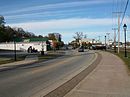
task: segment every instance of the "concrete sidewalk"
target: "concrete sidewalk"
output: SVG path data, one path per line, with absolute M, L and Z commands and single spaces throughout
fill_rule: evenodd
M 14 68 L 25 65 L 30 64 L 31 64 L 38 61 L 38 56 L 36 55 L 29 55 L 24 59 L 26 60 L 18 61 L 14 62 L 0 65 L 0 71 L 10 70 L 10 69 Z
M 114 55 L 110 53 L 106 52 L 100 52 L 102 56 L 102 60 L 101 61 L 95 70 L 93 71 L 83 80 L 71 91 L 63 97 L 130 97 L 130 76 L 128 75 L 127 68 L 124 64 L 124 63 L 121 59 Z

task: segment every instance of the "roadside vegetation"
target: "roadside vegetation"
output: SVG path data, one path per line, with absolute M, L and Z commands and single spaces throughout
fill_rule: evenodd
M 15 62 L 14 58 L 4 57 L 0 56 L 0 65 L 3 64 L 12 63 L 10 62 Z M 21 61 L 25 59 L 26 55 L 22 56 L 17 56 L 17 61 Z
M 5 23 L 6 23 L 4 18 L 5 17 L 0 15 L 0 43 L 4 43 L 13 42 L 15 40 L 17 42 L 23 42 L 23 38 L 24 39 L 34 38 L 35 40 L 39 38 L 40 40 L 41 38 L 43 42 L 43 38 L 47 38 L 45 39 L 53 41 L 52 42 L 52 44 L 48 41 L 45 42 L 48 44 L 47 50 L 48 48 L 48 51 L 53 50 L 57 50 L 61 49 L 64 45 L 64 42 L 62 40 L 61 35 L 57 38 L 55 34 L 56 33 L 51 33 L 47 36 L 38 35 L 38 36 L 31 32 L 26 31 L 22 28 L 15 27 L 13 28 L 9 26 L 6 26 Z M 14 57 L 4 56 L 0 56 L 0 64 L 4 64 L 8 63 L 15 62 L 14 59 Z M 37 56 L 39 57 L 39 60 L 46 60 L 56 58 L 62 55 L 48 54 L 50 55 L 41 55 Z M 17 61 L 20 61 L 25 59 L 26 55 L 22 56 L 20 55 L 19 57 L 17 54 Z M 2 52 L 1 50 L 0 54 Z
M 124 50 L 121 50 L 119 54 L 114 52 L 114 50 L 107 50 L 110 52 L 118 56 L 124 61 L 127 66 L 130 72 L 130 50 L 127 50 L 127 57 L 125 57 L 125 53 Z M 117 51 L 116 50 L 116 52 L 117 52 Z
M 0 65 L 3 64 L 14 62 L 15 61 L 9 58 L 0 58 Z
M 125 63 L 128 67 L 129 71 L 130 69 L 130 52 L 127 52 L 127 57 L 124 57 L 124 51 L 121 51 L 120 54 L 117 54 Z
M 37 54 L 38 58 L 38 61 L 45 61 L 53 59 L 60 57 L 64 55 L 64 52 L 55 51 L 51 51 L 47 54 L 42 55 L 40 54 L 41 53 Z M 6 56 L 0 56 L 0 65 L 3 64 L 14 62 L 15 62 L 14 57 L 13 55 L 12 57 Z M 24 55 L 17 55 L 17 61 L 20 61 L 25 60 L 26 56 L 28 55 L 26 54 Z
M 22 28 L 15 27 L 13 28 L 9 26 L 5 26 L 5 22 L 6 24 L 4 17 L 2 16 L 0 16 L 0 43 L 3 42 L 10 42 L 14 41 L 14 37 L 17 37 L 16 41 L 19 41 L 17 42 L 21 41 L 22 38 L 29 38 L 42 37 L 41 35 L 37 36 L 33 33 L 31 32 L 26 31 Z

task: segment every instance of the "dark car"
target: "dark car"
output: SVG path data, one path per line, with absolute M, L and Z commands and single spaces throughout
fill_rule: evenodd
M 84 52 L 84 48 L 81 46 L 78 50 L 78 52 Z

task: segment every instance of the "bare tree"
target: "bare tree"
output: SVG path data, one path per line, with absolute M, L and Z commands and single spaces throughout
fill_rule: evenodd
M 76 32 L 74 37 L 73 35 L 74 40 L 75 39 L 78 43 L 80 39 L 81 40 L 83 37 L 83 32 Z

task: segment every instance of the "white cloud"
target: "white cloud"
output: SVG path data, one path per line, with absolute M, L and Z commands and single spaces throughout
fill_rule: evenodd
M 45 29 L 43 30 L 52 29 L 64 29 L 75 28 L 79 27 L 80 29 L 80 27 L 89 26 L 102 26 L 107 25 L 105 26 L 110 25 L 114 24 L 113 23 L 111 18 L 96 19 L 84 18 L 70 18 L 72 19 L 67 19 L 51 20 L 48 21 L 34 22 L 18 23 L 14 24 L 10 24 L 10 26 L 14 27 L 15 26 L 24 28 L 22 29 L 31 30 L 38 30 L 42 29 L 40 30 Z
M 74 7 L 82 6 L 91 5 L 100 4 L 112 2 L 112 0 L 106 0 L 108 1 L 104 0 L 94 0 L 90 1 L 78 1 L 72 2 L 58 3 L 51 4 L 41 5 L 33 6 L 26 8 L 24 8 L 12 11 L 8 12 L 4 12 L 1 14 L 12 14 L 21 13 L 33 11 L 43 10 L 54 9 L 66 8 L 71 7 L 71 8 Z
M 43 17 L 47 17 L 46 18 L 50 16 L 54 16 L 52 17 L 57 16 L 65 16 L 67 14 L 71 14 L 71 15 L 76 13 L 80 13 L 85 11 L 84 7 L 83 9 L 76 9 L 62 10 L 50 11 L 38 12 L 40 11 L 35 12 L 35 17 L 39 16 L 43 18 Z M 34 13 L 24 13 L 20 14 L 16 14 L 7 16 L 4 17 L 7 19 L 11 19 L 9 20 L 13 19 L 22 18 L 30 17 L 34 16 Z
M 65 19 L 53 20 L 37 22 L 28 22 L 24 23 L 8 24 L 12 27 L 21 27 L 25 30 L 31 31 L 33 32 L 37 32 L 37 34 L 46 35 L 50 32 L 58 32 L 62 34 L 63 38 L 64 41 L 67 42 L 73 39 L 73 36 L 75 31 L 81 31 L 86 32 L 84 33 L 88 35 L 88 37 L 93 38 L 97 38 L 97 40 L 99 35 L 102 36 L 102 40 L 104 39 L 104 35 L 106 35 L 106 32 L 112 32 L 111 28 L 113 24 L 112 19 L 110 18 L 105 18 L 101 19 L 103 18 L 98 19 L 84 18 L 71 18 L 69 19 Z M 123 21 L 126 21 L 129 26 L 130 22 L 130 19 L 128 18 Z M 88 30 L 87 28 L 91 27 L 95 28 L 94 29 Z M 103 27 L 106 26 L 104 31 L 103 28 L 101 27 Z M 81 29 L 84 28 L 86 29 Z

